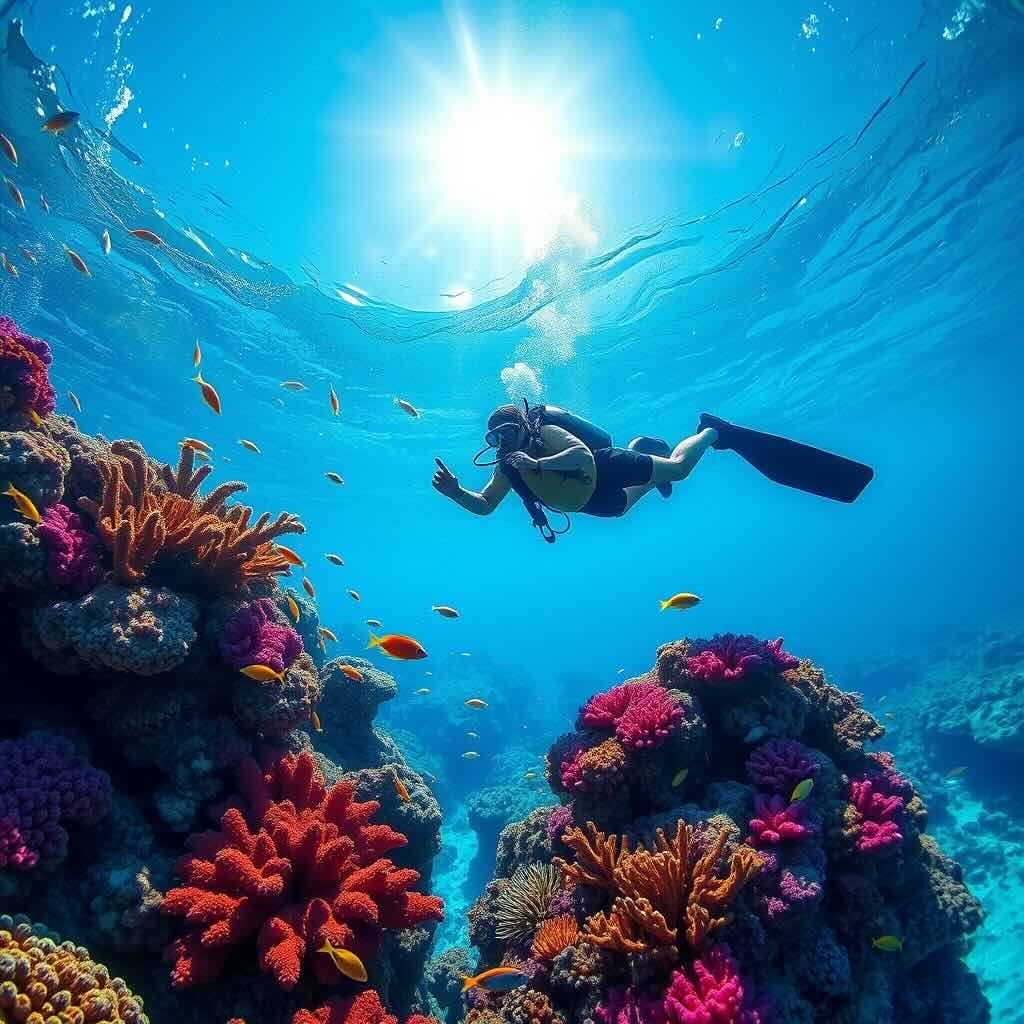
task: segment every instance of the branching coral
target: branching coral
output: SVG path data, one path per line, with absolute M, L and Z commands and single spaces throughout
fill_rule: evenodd
M 675 725 L 683 715 L 683 710 L 674 703 L 666 690 L 650 682 L 623 683 L 604 693 L 593 696 L 580 711 L 577 728 L 614 729 L 617 737 L 623 745 L 633 748 L 653 748 L 659 746 L 667 739 Z
M 55 409 L 55 392 L 50 382 L 48 368 L 52 361 L 51 349 L 45 342 L 22 332 L 11 318 L 0 315 L 0 415 L 16 412 L 25 413 L 31 411 L 42 417 L 49 415 Z
M 227 505 L 228 499 L 247 489 L 242 482 L 224 482 L 203 498 L 197 491 L 211 470 L 209 465 L 194 470 L 195 452 L 184 445 L 175 471 L 166 465 L 159 474 L 139 446 L 117 441 L 111 447 L 112 458 L 101 465 L 103 488 L 99 503 L 87 497 L 79 498 L 79 506 L 95 522 L 101 538 L 112 554 L 115 580 L 126 583 L 137 582 L 154 571 L 164 573 L 183 585 L 205 584 L 223 590 L 233 590 L 245 582 L 290 573 L 290 564 L 272 543 L 280 536 L 304 532 L 304 528 L 294 515 L 282 512 L 274 522 L 268 513 L 251 523 L 252 509 L 242 505 Z
M 286 623 L 278 621 L 274 603 L 268 598 L 259 598 L 239 608 L 225 625 L 218 640 L 221 654 L 232 668 L 240 669 L 253 665 L 265 665 L 279 672 L 289 667 L 303 650 L 302 641 L 297 632 Z
M 665 1018 L 671 1024 L 768 1024 L 773 1016 L 769 1000 L 756 998 L 749 981 L 740 974 L 739 966 L 726 945 L 713 947 L 687 967 L 674 973 L 664 1001 Z
M 562 842 L 574 852 L 576 860 L 572 863 L 556 856 L 553 862 L 561 871 L 566 880 L 612 891 L 616 888 L 616 870 L 620 862 L 630 854 L 630 841 L 628 836 L 607 835 L 599 830 L 592 822 L 587 822 L 585 830 L 575 826 L 562 834 Z
M 550 902 L 560 885 L 560 872 L 555 866 L 537 863 L 518 868 L 497 899 L 495 936 L 499 939 L 519 941 L 530 937 L 547 915 Z
M 782 649 L 783 639 L 779 638 L 773 641 L 764 641 L 749 635 L 726 633 L 716 635 L 709 640 L 695 640 L 690 647 L 686 659 L 686 670 L 695 678 L 710 684 L 719 684 L 738 681 L 758 671 L 777 673 L 797 667 L 799 660 Z
M 536 932 L 531 949 L 533 957 L 539 960 L 552 960 L 569 946 L 575 943 L 579 935 L 578 923 L 572 914 L 562 914 L 542 922 Z
M 48 508 L 38 527 L 40 540 L 47 553 L 47 573 L 51 582 L 66 589 L 70 593 L 80 595 L 86 593 L 96 585 L 102 574 L 103 567 L 100 547 L 97 537 L 85 527 L 80 516 L 58 502 Z
M 758 794 L 755 800 L 755 817 L 749 822 L 750 832 L 747 842 L 756 848 L 779 845 L 784 842 L 798 842 L 809 839 L 817 834 L 817 826 L 812 822 L 807 820 L 809 804 L 806 800 L 790 802 L 783 796 Z
M 121 978 L 111 977 L 106 967 L 93 961 L 86 950 L 45 931 L 24 917 L 13 917 L 0 915 L 0 1020 L 38 1024 L 148 1024 L 142 1001 L 133 995 Z
M 171 983 L 180 988 L 218 978 L 231 947 L 255 935 L 260 967 L 288 991 L 298 983 L 307 954 L 313 954 L 325 940 L 369 961 L 378 949 L 385 929 L 408 928 L 442 917 L 441 900 L 411 890 L 420 874 L 410 869 L 398 869 L 381 855 L 405 844 L 405 837 L 385 825 L 369 823 L 380 804 L 354 801 L 355 782 L 342 781 L 327 789 L 311 755 L 285 756 L 264 771 L 252 760 L 243 761 L 238 772 L 245 807 L 231 807 L 221 816 L 219 829 L 190 837 L 192 852 L 178 863 L 177 871 L 186 884 L 167 892 L 161 910 L 187 918 L 186 934 L 168 948 L 167 957 L 175 963 Z M 321 981 L 335 981 L 340 976 L 327 956 L 312 959 L 312 968 Z

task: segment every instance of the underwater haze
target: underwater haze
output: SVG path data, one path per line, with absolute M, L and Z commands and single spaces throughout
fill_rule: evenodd
M 210 445 L 213 484 L 242 478 L 255 508 L 298 514 L 306 533 L 283 538 L 307 563 L 282 584 L 338 638 L 326 652 L 363 658 L 394 676 L 398 689 L 377 718 L 440 797 L 442 849 L 431 887 L 449 907 L 433 952 L 467 941 L 466 911 L 492 877 L 499 828 L 545 803 L 544 754 L 590 695 L 648 671 L 662 643 L 729 632 L 776 638 L 877 702 L 891 684 L 871 667 L 898 656 L 931 665 L 951 639 L 1015 628 L 1024 610 L 1021 535 L 1022 242 L 1024 235 L 1024 7 L 1016 0 L 910 0 L 906 2 L 484 3 L 78 3 L 0 2 L 0 131 L 17 149 L 17 165 L 0 153 L 8 186 L 0 196 L 0 313 L 51 345 L 57 408 L 86 434 L 138 440 L 157 461 L 175 464 L 183 437 Z M 773 483 L 733 452 L 711 450 L 668 500 L 652 492 L 619 519 L 573 514 L 569 531 L 544 544 L 514 493 L 491 516 L 471 516 L 431 487 L 438 458 L 470 489 L 480 490 L 492 470 L 473 465 L 496 405 L 559 405 L 605 428 L 620 447 L 639 434 L 678 442 L 695 432 L 701 412 L 839 453 L 875 470 L 863 495 L 848 505 Z M 1024 881 L 1024 841 L 998 871 L 970 860 L 971 832 L 947 798 L 926 794 L 947 852 L 963 861 L 982 904 Z M 990 925 L 969 961 L 999 1022 L 1019 1020 L 1021 987 L 1006 951 L 1024 948 L 1020 927 L 1001 944 Z M 903 735 L 896 751 L 945 793 L 945 773 L 970 755 Z M 367 646 L 372 631 L 414 636 L 427 658 L 385 661 Z M 1024 796 L 991 783 L 963 813 L 1000 803 L 1008 830 Z M 484 825 L 480 791 L 516 786 L 507 808 Z M 1021 769 L 1024 741 L 998 742 L 1007 780 Z M 223 408 L 215 413 L 194 380 L 196 349 Z M 694 608 L 661 611 L 660 602 L 682 591 L 700 596 Z M 81 116 L 58 133 L 39 126 L 67 109 Z M 907 713 L 889 727 L 939 728 Z

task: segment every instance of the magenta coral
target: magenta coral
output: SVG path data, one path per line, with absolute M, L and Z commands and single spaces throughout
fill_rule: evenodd
M 885 791 L 885 781 L 879 778 L 862 778 L 852 780 L 849 785 L 849 805 L 847 813 L 848 833 L 853 836 L 857 851 L 864 853 L 873 853 L 889 850 L 903 842 L 901 824 L 905 803 L 902 796 Z
M 633 988 L 619 988 L 608 989 L 604 1002 L 597 1007 L 596 1017 L 600 1024 L 665 1024 L 666 1014 L 662 1001 L 656 998 L 638 995 Z
M 651 682 L 638 682 L 621 684 L 604 693 L 595 695 L 581 710 L 577 724 L 579 728 L 614 729 L 617 737 L 624 745 L 633 748 L 653 748 L 661 745 L 668 737 L 672 729 L 683 715 L 682 709 L 675 705 L 665 689 Z
M 777 795 L 768 796 L 760 794 L 755 797 L 755 817 L 749 821 L 750 833 L 747 839 L 748 843 L 758 848 L 778 845 L 784 842 L 799 842 L 817 835 L 817 828 L 813 823 L 806 820 L 808 803 L 804 801 L 788 802 L 784 797 Z
M 97 584 L 102 574 L 102 551 L 97 537 L 86 528 L 80 516 L 64 505 L 59 503 L 48 507 L 38 527 L 40 539 L 47 553 L 47 573 L 50 581 L 76 595 L 85 594 Z
M 53 359 L 48 345 L 43 341 L 23 333 L 10 317 L 0 316 L 0 412 L 16 411 L 25 413 L 32 411 L 41 416 L 49 415 L 55 408 L 55 393 L 49 379 L 48 368 Z
M 625 750 L 616 739 L 610 738 L 593 747 L 578 746 L 572 749 L 570 759 L 561 762 L 560 769 L 562 786 L 569 792 L 607 795 L 613 792 L 621 782 L 625 766 Z
M 726 633 L 714 636 L 711 640 L 697 640 L 691 645 L 686 658 L 686 668 L 690 675 L 707 683 L 717 684 L 739 680 L 753 672 L 762 669 L 777 673 L 798 666 L 799 660 L 782 649 L 783 639 L 779 638 L 773 641 L 763 641 L 752 636 Z
M 109 812 L 111 789 L 109 777 L 91 766 L 77 755 L 72 744 L 66 738 L 35 731 L 22 739 L 0 741 L 0 867 L 27 871 L 39 864 L 46 866 L 59 861 L 66 853 L 68 838 L 64 823 L 95 824 Z
M 767 1024 L 773 1017 L 770 1003 L 764 998 L 756 999 L 749 981 L 740 974 L 738 965 L 727 946 L 720 945 L 712 948 L 688 967 L 674 972 L 664 1003 L 664 1018 L 671 1024 Z
M 549 840 L 553 843 L 560 840 L 565 830 L 574 824 L 574 812 L 571 804 L 554 806 L 549 815 L 547 825 L 547 833 Z
M 746 761 L 746 771 L 751 783 L 759 789 L 774 793 L 788 795 L 801 782 L 816 775 L 821 765 L 811 754 L 807 747 L 798 741 L 790 739 L 771 739 L 754 750 Z
M 243 606 L 225 623 L 220 638 L 220 649 L 223 657 L 233 668 L 240 669 L 253 665 L 266 665 L 278 672 L 288 668 L 303 651 L 302 640 L 298 633 L 289 626 L 275 621 L 275 606 L 269 598 L 259 598 Z

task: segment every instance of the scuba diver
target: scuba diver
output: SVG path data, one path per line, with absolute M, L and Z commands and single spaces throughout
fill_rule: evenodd
M 522 409 L 515 405 L 501 405 L 488 417 L 485 447 L 473 457 L 474 466 L 494 466 L 493 476 L 480 493 L 463 488 L 441 459 L 435 458 L 437 467 L 431 482 L 438 491 L 475 515 L 490 515 L 512 489 L 520 497 L 543 539 L 550 543 L 569 529 L 569 514 L 578 512 L 601 517 L 620 517 L 653 488 L 670 498 L 673 484 L 686 479 L 709 448 L 734 451 L 772 481 L 845 503 L 854 501 L 874 476 L 870 467 L 805 444 L 736 425 L 707 413 L 700 414 L 697 433 L 672 447 L 662 439 L 644 436 L 633 439 L 626 448 L 615 447 L 609 433 L 575 414 L 551 405 L 531 406 L 524 400 Z M 563 529 L 552 529 L 546 511 L 560 512 L 566 520 Z M 481 461 L 491 450 L 496 454 L 492 461 Z

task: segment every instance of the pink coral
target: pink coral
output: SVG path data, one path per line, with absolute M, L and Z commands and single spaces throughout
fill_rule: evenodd
M 80 516 L 61 503 L 48 507 L 38 528 L 39 538 L 47 552 L 47 573 L 50 581 L 76 595 L 85 594 L 97 584 L 102 574 L 102 554 L 98 538 L 86 528 Z
M 665 1017 L 670 1024 L 767 1024 L 773 1017 L 770 1003 L 765 999 L 756 999 L 749 981 L 740 974 L 738 965 L 727 946 L 720 945 L 712 948 L 688 967 L 674 972 L 664 1003 Z
M 783 639 L 779 638 L 773 641 L 763 641 L 752 636 L 726 633 L 714 636 L 711 640 L 697 640 L 691 645 L 686 658 L 686 668 L 690 675 L 707 683 L 714 684 L 737 681 L 758 670 L 765 670 L 776 673 L 796 667 L 800 661 L 782 649 Z
M 651 682 L 624 683 L 591 698 L 581 710 L 577 724 L 577 728 L 614 729 L 617 737 L 625 746 L 633 748 L 653 748 L 659 746 L 667 739 L 676 723 L 683 717 L 683 711 L 673 701 L 665 689 Z
M 820 771 L 820 764 L 803 743 L 790 739 L 771 739 L 756 748 L 747 759 L 746 766 L 747 775 L 753 785 L 762 790 L 780 794 L 788 794 L 803 780 L 814 777 Z
M 788 802 L 784 797 L 777 795 L 768 796 L 760 794 L 755 797 L 755 816 L 749 823 L 751 832 L 746 841 L 757 848 L 778 845 L 784 842 L 799 842 L 817 835 L 817 829 L 814 823 L 807 821 L 808 805 L 806 801 Z
M 593 747 L 576 746 L 572 751 L 570 758 L 560 764 L 562 786 L 569 792 L 600 794 L 609 794 L 615 790 L 621 781 L 625 767 L 625 752 L 621 744 L 613 737 Z
M 626 988 L 610 988 L 603 1002 L 597 1007 L 596 1017 L 600 1024 L 665 1024 L 666 1015 L 662 1000 L 652 997 L 638 995 L 632 987 Z
M 881 778 L 864 778 L 852 780 L 849 785 L 849 804 L 846 814 L 847 827 L 843 831 L 853 840 L 858 851 L 864 853 L 884 852 L 900 845 L 903 839 L 901 824 L 905 803 L 903 797 L 886 791 L 885 783 Z
M 275 606 L 269 598 L 259 598 L 240 608 L 228 621 L 221 632 L 219 644 L 222 656 L 233 668 L 240 669 L 253 665 L 267 665 L 275 671 L 282 671 L 290 666 L 303 651 L 302 640 L 298 633 L 288 625 L 275 622 Z
M 33 411 L 40 416 L 47 416 L 55 410 L 55 393 L 49 379 L 48 368 L 53 359 L 48 345 L 43 341 L 23 333 L 11 318 L 0 315 L 0 414 L 12 411 L 25 413 Z

